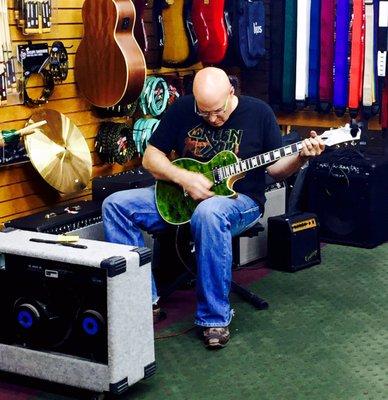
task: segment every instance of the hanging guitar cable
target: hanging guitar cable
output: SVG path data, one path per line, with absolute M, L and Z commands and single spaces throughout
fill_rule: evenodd
M 168 86 L 169 95 L 168 102 L 168 106 L 172 105 L 182 94 L 183 96 L 183 88 L 182 79 L 178 76 L 179 77 L 174 77 L 166 76 L 165 79 Z
M 167 106 L 169 98 L 169 93 L 168 86 L 166 82 L 162 77 L 157 77 L 151 76 L 146 79 L 146 82 L 144 88 L 140 96 L 140 107 L 144 115 L 148 115 L 157 116 L 161 115 L 165 110 Z
M 95 147 L 100 159 L 105 163 L 114 164 L 112 163 L 117 163 L 121 165 L 134 158 L 136 153 L 136 147 L 132 137 L 132 131 L 129 125 L 120 123 L 109 122 L 102 122 L 101 124 L 95 140 Z
M 148 144 L 148 142 L 151 136 L 156 129 L 160 122 L 160 120 L 153 118 L 146 119 L 142 118 L 136 121 L 133 127 L 133 138 L 138 154 L 142 156 Z

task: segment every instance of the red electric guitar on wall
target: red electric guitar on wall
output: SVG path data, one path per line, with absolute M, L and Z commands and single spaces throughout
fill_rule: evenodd
M 227 30 L 224 18 L 224 0 L 193 0 L 191 17 L 198 40 L 198 52 L 200 61 L 206 64 L 216 64 L 221 62 L 225 56 L 228 45 L 228 39 Z

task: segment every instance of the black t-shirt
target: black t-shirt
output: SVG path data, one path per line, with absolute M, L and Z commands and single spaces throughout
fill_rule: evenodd
M 214 127 L 210 125 L 201 117 L 194 112 L 194 98 L 191 94 L 177 100 L 167 111 L 156 130 L 148 142 L 168 155 L 174 149 L 180 157 L 187 157 L 206 162 L 223 150 L 233 151 L 242 160 L 281 147 L 282 141 L 279 127 L 271 108 L 261 100 L 246 96 L 240 96 L 238 105 L 229 118 L 221 127 Z M 233 189 L 253 198 L 263 205 L 265 201 L 264 191 L 265 187 L 265 167 L 260 167 L 247 172 L 246 176 L 234 184 Z

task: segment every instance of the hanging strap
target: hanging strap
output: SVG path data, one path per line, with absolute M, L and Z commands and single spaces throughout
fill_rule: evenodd
M 349 0 L 337 0 L 336 19 L 336 36 L 334 62 L 335 68 L 333 95 L 333 104 L 336 115 L 340 117 L 344 115 L 348 102 L 348 90 L 349 68 L 348 58 L 349 48 L 349 25 L 350 21 Z
M 365 41 L 364 60 L 363 83 L 362 103 L 363 107 L 363 114 L 364 118 L 369 119 L 372 115 L 372 105 L 375 101 L 376 97 L 375 90 L 375 79 L 374 34 L 374 11 L 373 0 L 365 0 Z
M 290 111 L 294 109 L 295 89 L 295 78 L 296 66 L 295 62 L 296 58 L 296 24 L 297 4 L 296 0 L 285 0 L 285 31 L 284 46 L 283 69 L 283 83 L 282 100 L 283 106 L 286 110 Z
M 321 111 L 326 112 L 330 111 L 333 98 L 333 72 L 334 50 L 334 29 L 335 7 L 334 0 L 322 0 L 321 5 L 321 27 L 320 36 L 321 40 L 320 59 L 319 97 L 319 107 Z
M 388 48 L 388 0 L 384 0 L 379 2 L 378 22 L 377 37 L 377 42 L 376 46 L 377 50 L 377 65 L 376 65 L 378 80 L 378 100 L 381 105 L 381 113 L 385 112 L 386 115 L 388 112 L 386 107 L 385 110 L 382 104 L 383 100 L 382 98 L 383 94 L 385 77 L 388 76 L 388 70 L 387 72 L 388 64 L 387 56 Z
M 309 57 L 309 71 L 308 94 L 308 100 L 309 104 L 316 104 L 318 100 L 319 92 L 319 79 L 320 57 L 320 16 L 321 0 L 311 0 L 310 25 Z
M 388 76 L 386 76 L 385 79 L 385 85 L 383 86 L 381 104 L 380 124 L 381 124 L 383 130 L 387 130 L 388 128 Z
M 282 98 L 283 61 L 284 43 L 284 0 L 272 0 L 270 3 L 270 57 L 269 80 L 269 102 L 272 107 L 279 108 Z
M 363 55 L 364 51 L 363 34 L 364 36 L 363 25 L 364 13 L 362 0 L 354 0 L 353 5 L 353 16 L 351 38 L 351 47 L 350 70 L 349 95 L 349 112 L 351 117 L 354 118 L 357 116 L 361 98 L 363 67 Z
M 295 99 L 300 107 L 305 106 L 305 100 L 308 95 L 308 78 L 309 56 L 310 21 L 310 12 L 311 0 L 298 0 L 297 5 L 297 29 L 296 52 L 296 70 Z

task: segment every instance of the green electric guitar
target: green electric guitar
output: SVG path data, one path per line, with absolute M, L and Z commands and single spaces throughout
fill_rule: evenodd
M 283 157 L 298 153 L 303 148 L 302 141 L 243 160 L 240 160 L 233 152 L 226 150 L 222 151 L 216 155 L 209 161 L 204 163 L 190 158 L 181 158 L 172 162 L 176 166 L 191 171 L 201 173 L 214 183 L 211 190 L 217 195 L 232 197 L 236 196 L 236 192 L 233 189 L 233 185 L 236 180 L 243 178 L 247 171 L 267 165 Z M 156 184 L 156 202 L 157 208 L 162 218 L 167 222 L 171 224 L 178 225 L 189 222 L 198 202 L 192 199 L 182 187 L 174 183 L 168 181 L 158 180 Z M 320 136 L 324 141 L 326 146 L 338 146 L 341 144 L 349 144 L 354 145 L 360 138 L 361 133 L 360 130 L 352 136 L 350 127 L 347 123 L 346 126 L 336 129 L 326 131 Z

